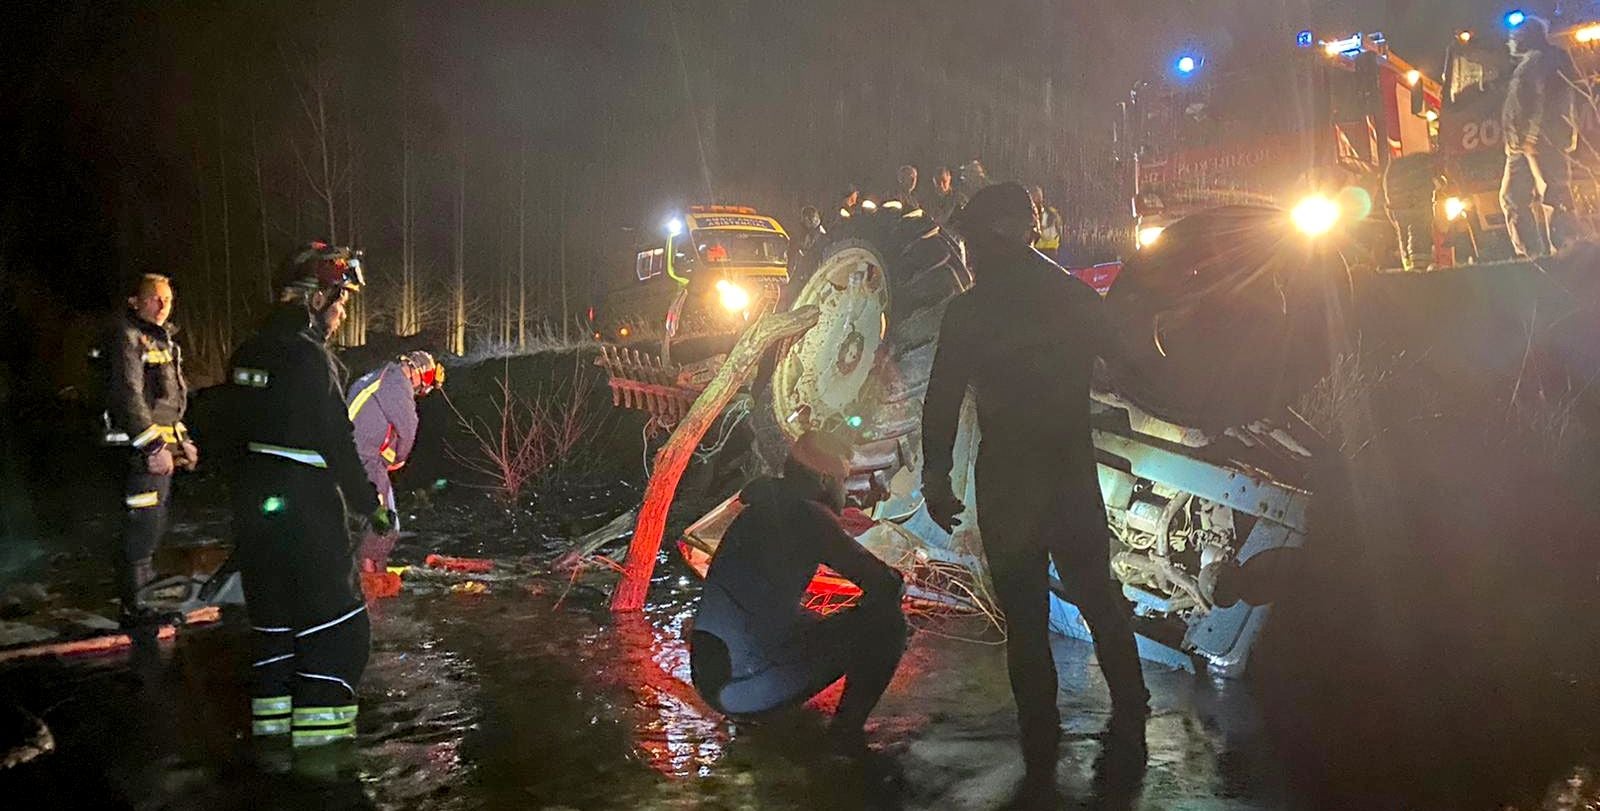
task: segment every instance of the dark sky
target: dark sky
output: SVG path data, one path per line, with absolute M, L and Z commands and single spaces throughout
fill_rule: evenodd
M 7 135 L 0 147 L 0 273 L 31 281 L 73 307 L 103 305 L 119 278 L 144 269 L 167 270 L 180 280 L 180 307 L 191 319 L 260 309 L 263 263 L 326 231 L 326 205 L 316 195 L 317 146 L 299 95 L 315 77 L 326 83 L 340 241 L 353 234 L 367 248 L 374 276 L 373 315 L 381 320 L 403 244 L 402 163 L 409 143 L 416 257 L 426 284 L 436 292 L 453 260 L 458 189 L 465 187 L 464 253 L 476 308 L 494 312 L 520 259 L 543 319 L 555 315 L 563 266 L 574 303 L 624 277 L 639 231 L 676 207 L 706 199 L 756 204 L 791 222 L 800 203 L 821 201 L 852 180 L 870 191 L 888 189 L 899 162 L 931 167 L 981 157 L 996 178 L 1029 178 L 1085 210 L 1115 198 L 1103 161 L 1111 105 L 1137 79 L 1162 69 L 1180 48 L 1199 48 L 1214 65 L 1237 61 L 1308 26 L 1330 35 L 1384 29 L 1396 51 L 1431 68 L 1456 27 L 1492 28 L 1506 5 L 1492 0 L 928 0 L 924 2 L 672 0 L 663 2 L 257 3 L 8 3 L 0 113 Z

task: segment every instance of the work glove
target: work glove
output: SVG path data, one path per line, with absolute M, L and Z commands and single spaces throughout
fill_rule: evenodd
M 198 467 L 199 455 L 197 446 L 192 442 L 186 440 L 180 443 L 178 453 L 174 455 L 176 468 L 183 470 L 192 471 Z
M 955 527 L 961 523 L 955 518 L 965 510 L 965 504 L 954 495 L 947 477 L 937 480 L 923 482 L 923 492 L 928 512 L 933 521 L 947 532 L 953 533 Z
M 398 525 L 398 516 L 396 512 L 386 506 L 380 506 L 372 512 L 368 519 L 368 524 L 372 532 L 378 535 L 388 535 Z
M 146 470 L 151 474 L 159 476 L 167 476 L 173 473 L 175 464 L 173 454 L 167 447 L 163 445 L 160 449 L 146 455 L 145 460 Z

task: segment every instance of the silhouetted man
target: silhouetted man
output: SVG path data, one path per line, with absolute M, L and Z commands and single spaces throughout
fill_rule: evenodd
M 1037 789 L 1052 784 L 1060 734 L 1056 674 L 1048 639 L 1048 563 L 1052 558 L 1069 594 L 1089 624 L 1114 706 L 1110 733 L 1142 740 L 1148 701 L 1124 600 L 1110 578 L 1108 533 L 1089 426 L 1089 391 L 1093 364 L 1107 337 L 1097 293 L 1029 247 L 1038 234 L 1033 203 L 1022 185 L 1006 183 L 982 189 L 958 215 L 956 225 L 967 240 L 976 286 L 951 301 L 945 314 L 925 402 L 923 425 L 923 490 L 931 517 L 948 530 L 964 507 L 951 490 L 952 449 L 963 399 L 970 387 L 975 393 L 981 437 L 975 470 L 981 534 L 997 599 L 1006 617 L 1008 668 L 1017 707 L 1029 784 Z
M 732 716 L 755 715 L 802 703 L 843 676 L 847 682 L 829 734 L 843 751 L 859 753 L 865 749 L 864 722 L 893 677 L 905 645 L 906 625 L 900 606 L 902 583 L 899 573 L 870 554 L 843 530 L 837 517 L 844 504 L 844 481 L 848 474 L 849 445 L 835 436 L 813 431 L 799 437 L 779 479 L 757 479 L 741 492 L 743 510 L 728 528 L 709 567 L 691 641 L 692 678 L 697 691 L 716 709 Z M 862 597 L 856 606 L 823 617 L 803 607 L 802 598 L 820 563 L 826 565 L 862 589 Z
M 918 172 L 915 166 L 909 165 L 901 165 L 897 171 L 897 187 L 895 193 L 887 198 L 901 202 L 904 211 L 908 211 L 921 207 L 916 191 L 918 180 Z
M 1507 45 L 1516 62 L 1501 113 L 1506 157 L 1500 199 L 1515 254 L 1522 256 L 1538 256 L 1566 247 L 1577 235 L 1567 153 L 1575 148 L 1573 93 L 1568 77 L 1576 74 L 1566 53 L 1548 41 L 1548 23 L 1531 15 L 1512 31 Z M 1540 204 L 1549 208 L 1548 235 L 1541 228 L 1533 207 Z
M 945 225 L 950 219 L 966 202 L 966 197 L 953 188 L 951 171 L 948 167 L 940 166 L 934 174 L 935 192 L 925 205 L 925 212 L 936 224 Z

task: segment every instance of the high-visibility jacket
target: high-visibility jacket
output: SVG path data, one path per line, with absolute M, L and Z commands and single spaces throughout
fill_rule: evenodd
M 155 325 L 128 311 L 117 317 L 101 344 L 91 352 L 91 361 L 97 361 L 105 376 L 105 444 L 124 445 L 151 454 L 168 444 L 186 440 L 186 430 L 181 421 L 186 409 L 188 385 L 181 371 L 182 354 L 168 327 Z
M 1040 236 L 1034 243 L 1033 247 L 1041 251 L 1052 253 L 1059 249 L 1062 239 L 1062 224 L 1060 212 L 1053 206 L 1046 205 L 1041 208 L 1040 215 Z
M 347 391 L 347 414 L 353 425 L 357 449 L 367 476 L 379 493 L 390 491 L 389 474 L 404 465 L 414 445 L 418 426 L 418 416 L 413 386 L 398 362 L 390 362 L 358 379 Z

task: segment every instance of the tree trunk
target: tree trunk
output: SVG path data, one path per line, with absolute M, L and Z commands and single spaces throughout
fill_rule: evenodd
M 269 237 L 269 229 L 261 164 L 261 159 L 257 134 L 257 124 L 255 107 L 252 103 L 251 112 L 251 128 L 250 132 L 253 168 L 255 181 L 261 242 L 262 282 L 265 295 L 264 301 L 270 305 L 276 298 L 276 292 L 273 288 L 273 276 Z
M 224 354 L 230 352 L 233 344 L 233 285 L 231 261 L 231 239 L 225 122 L 222 112 L 221 94 L 220 89 L 218 94 L 217 115 L 219 170 L 221 189 L 221 216 L 224 283 L 224 317 L 222 333 L 222 347 Z
M 657 455 L 626 561 L 623 577 L 613 595 L 611 607 L 614 612 L 630 612 L 642 609 L 676 489 L 700 441 L 747 379 L 753 375 L 760 360 L 777 341 L 800 335 L 817 323 L 821 312 L 812 304 L 791 311 L 764 315 L 739 338 L 728 357 Z
M 463 139 L 458 156 L 456 215 L 456 232 L 453 274 L 450 342 L 453 353 L 458 355 L 465 354 L 464 244 L 465 240 L 465 144 Z
M 526 162 L 526 138 L 519 147 L 518 204 L 518 265 L 517 282 L 518 286 L 517 327 L 517 343 L 520 351 L 527 351 L 526 335 L 527 314 L 526 309 L 526 182 L 527 167 Z

